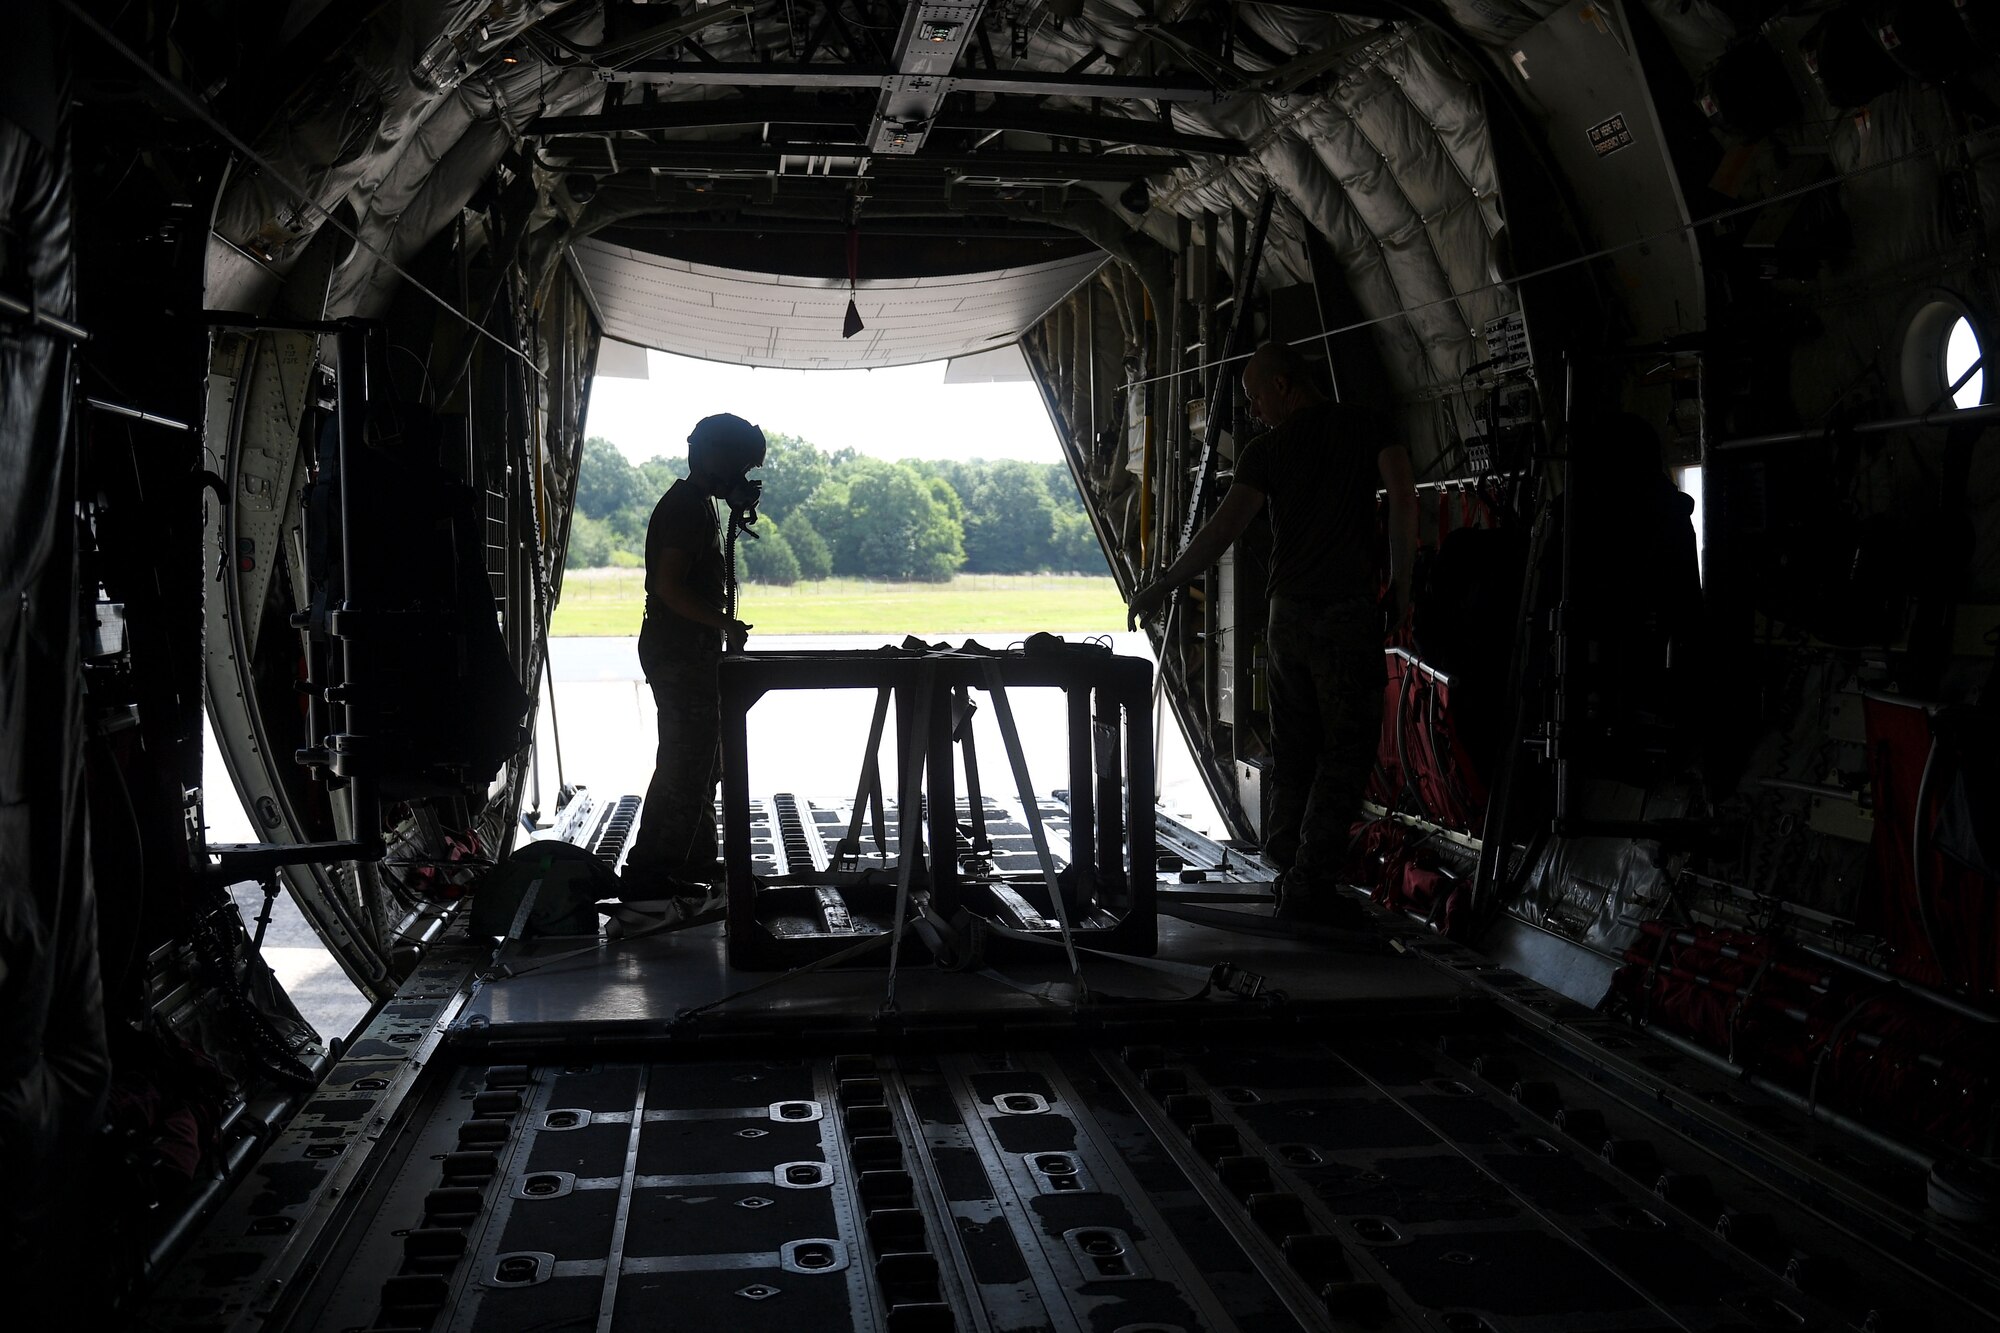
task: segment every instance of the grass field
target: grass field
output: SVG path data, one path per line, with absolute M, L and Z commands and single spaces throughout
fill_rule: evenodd
M 910 633 L 935 635 L 1036 629 L 1062 633 L 1107 632 L 1125 629 L 1124 605 L 1111 578 L 1064 575 L 962 575 L 945 584 L 904 584 L 835 579 L 786 587 L 745 584 L 740 588 L 738 613 L 761 634 L 849 634 Z M 643 611 L 643 573 L 637 569 L 600 569 L 567 571 L 550 630 L 556 636 L 636 636 Z

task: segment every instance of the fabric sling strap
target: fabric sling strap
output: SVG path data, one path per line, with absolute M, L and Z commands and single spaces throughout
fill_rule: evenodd
M 1009 699 L 996 661 L 989 659 L 982 663 L 982 672 L 993 701 L 1003 741 L 1013 772 L 1017 791 L 1060 930 L 1062 942 L 1077 989 L 1079 1004 L 1086 992 L 1065 903 Z
M 971 837 L 971 849 L 975 855 L 989 858 L 992 854 L 992 847 L 986 821 L 972 722 L 976 710 L 970 699 L 970 688 L 959 687 L 955 690 L 954 737 L 962 747 Z
M 878 752 L 893 691 L 887 686 L 879 688 L 847 832 L 834 849 L 836 869 L 849 870 L 858 868 L 862 823 L 871 808 L 874 815 L 873 825 L 878 851 L 886 858 L 886 826 L 878 762 Z

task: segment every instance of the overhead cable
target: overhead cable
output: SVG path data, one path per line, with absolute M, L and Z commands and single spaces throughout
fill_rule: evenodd
M 372 255 L 426 297 L 481 336 L 520 360 L 537 378 L 547 378 L 528 353 L 498 337 L 418 279 L 415 275 L 343 222 L 264 156 L 258 153 L 181 86 L 148 63 L 73 0 L 60 0 L 61 6 L 196 117 L 279 186 L 291 193 L 300 205 L 318 215 L 329 226 Z
M 2000 125 L 1971 130 L 1959 136 L 1843 172 L 1626 241 L 1612 244 L 1504 279 L 1481 284 L 1323 332 L 1291 340 L 1286 346 L 1301 347 L 1386 323 L 1488 291 L 1510 290 L 1530 281 L 1593 262 L 1629 250 L 1641 248 L 1844 183 L 1855 178 L 1921 158 L 1930 157 L 2000 132 Z M 1170 380 L 1179 375 L 1200 373 L 1250 359 L 1251 352 L 1222 357 L 1128 382 L 1132 387 Z

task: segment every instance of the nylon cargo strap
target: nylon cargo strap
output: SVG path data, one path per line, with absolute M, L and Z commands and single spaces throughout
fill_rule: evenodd
M 901 947 L 908 911 L 912 882 L 922 840 L 924 766 L 928 750 L 931 713 L 936 677 L 936 665 L 922 662 L 918 671 L 915 706 L 909 742 L 901 767 L 901 792 L 899 798 L 899 839 L 895 912 L 890 934 L 891 954 L 882 1013 L 896 1011 L 896 989 Z M 937 848 L 932 849 L 934 859 L 941 853 Z M 878 716 L 884 705 L 878 702 Z
M 544 878 L 539 876 L 531 881 L 522 899 L 502 941 L 500 947 L 504 948 L 506 944 L 518 941 L 522 938 L 536 902 L 544 883 Z
M 1057 874 L 1010 702 L 996 661 L 988 659 L 981 664 L 988 691 L 992 699 L 1003 742 L 1014 776 L 1016 789 L 1057 920 L 1063 945 L 1076 987 L 1076 1002 L 1080 1004 L 1087 993 L 1071 930 L 1067 908 Z
M 564 952 L 534 959 L 523 966 L 496 963 L 486 974 L 487 980 L 504 980 L 518 978 L 554 965 L 589 955 L 594 957 L 609 946 L 709 924 L 722 919 L 727 912 L 719 906 L 714 910 L 689 917 L 666 920 Z M 600 902 L 599 912 L 606 910 Z
M 493 964 L 487 975 L 513 975 L 512 970 L 500 961 L 509 945 L 521 941 L 544 881 L 540 876 L 529 882 L 505 935 L 496 945 Z
M 961 745 L 969 815 L 971 851 L 979 857 L 991 857 L 993 850 L 986 822 L 975 744 L 972 720 L 976 710 L 967 687 L 958 687 L 954 692 L 954 737 Z
M 860 837 L 863 821 L 870 808 L 874 813 L 873 829 L 879 853 L 886 859 L 886 824 L 883 805 L 878 760 L 879 748 L 893 691 L 887 686 L 879 688 L 847 832 L 835 847 L 834 868 L 845 872 L 859 869 Z
M 990 935 L 1048 949 L 1061 949 L 1060 943 L 985 918 L 971 917 L 962 923 L 948 923 L 926 909 L 911 923 L 946 970 L 970 973 L 1047 1002 L 1067 1007 L 1077 1003 L 1071 982 L 1026 982 L 984 963 L 983 936 Z M 1092 998 L 1166 1003 L 1200 1000 L 1216 989 L 1248 1000 L 1265 994 L 1265 977 L 1227 962 L 1206 965 L 1121 954 L 1079 945 L 1078 953 L 1161 974 L 1194 986 L 1185 993 L 1161 996 L 1126 996 L 1093 991 Z

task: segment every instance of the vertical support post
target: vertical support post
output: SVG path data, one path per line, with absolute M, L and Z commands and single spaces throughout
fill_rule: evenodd
M 1094 800 L 1095 788 L 1091 735 L 1091 687 L 1079 682 L 1065 685 L 1064 693 L 1067 715 L 1067 733 L 1070 828 L 1069 872 L 1079 904 L 1095 897 L 1089 890 L 1096 860 L 1096 816 Z
M 306 667 L 306 700 L 304 745 L 298 750 L 298 761 L 311 765 L 323 782 L 331 773 L 327 738 L 333 730 L 332 711 L 326 692 L 334 676 L 334 643 L 324 611 L 331 606 L 295 613 L 288 623 L 303 632 Z M 318 434 L 309 431 L 306 446 L 314 473 L 323 476 L 330 462 L 322 456 Z M 312 517 L 303 498 L 297 517 L 301 534 L 308 530 Z M 307 566 L 308 556 L 302 549 L 299 553 L 300 566 Z M 338 466 L 339 443 L 335 440 L 333 466 Z
M 1559 562 L 1560 583 L 1554 616 L 1554 668 L 1553 715 L 1549 727 L 1549 752 L 1554 764 L 1554 832 L 1564 833 L 1572 819 L 1573 782 L 1570 766 L 1575 743 L 1577 693 L 1573 670 L 1574 638 L 1579 617 L 1575 599 L 1577 546 L 1577 530 L 1586 518 L 1577 493 L 1579 443 L 1575 435 L 1572 400 L 1574 381 L 1574 364 L 1565 356 L 1564 371 L 1562 534 Z
M 1232 211 L 1231 218 L 1232 265 L 1231 272 L 1234 278 L 1236 291 L 1240 293 L 1244 286 L 1243 279 L 1245 265 L 1248 221 L 1241 211 Z
M 1261 262 L 1263 244 L 1262 229 L 1268 226 L 1268 213 L 1260 219 L 1259 253 L 1254 260 L 1248 256 L 1249 221 L 1241 211 L 1233 211 L 1231 216 L 1232 228 L 1232 274 L 1234 281 L 1228 337 L 1221 353 L 1225 359 L 1241 352 L 1242 336 L 1238 329 L 1247 327 L 1244 311 L 1236 308 L 1241 305 L 1246 307 L 1253 297 L 1256 273 L 1246 271 L 1249 264 Z M 1217 367 L 1217 397 L 1226 400 L 1227 408 L 1223 419 L 1239 451 L 1243 441 L 1237 429 L 1240 400 L 1240 369 L 1233 362 Z
M 379 735 L 374 731 L 377 720 L 369 703 L 371 654 L 365 639 L 373 632 L 368 619 L 382 604 L 374 589 L 364 586 L 356 550 L 367 538 L 355 516 L 355 506 L 372 488 L 363 430 L 369 393 L 370 332 L 363 323 L 344 320 L 336 336 L 338 360 L 336 387 L 342 589 L 339 637 L 341 664 L 339 738 L 330 744 L 340 764 L 339 751 L 347 750 L 350 837 L 365 844 L 379 844 L 381 837 L 378 781 L 374 771 Z
M 893 692 L 893 701 L 896 717 L 896 789 L 899 793 L 897 865 L 917 866 L 924 853 L 924 831 L 915 805 L 903 809 L 902 802 L 910 787 L 913 756 L 919 767 L 916 779 L 916 800 L 921 802 L 922 790 L 921 764 L 928 752 L 923 749 L 912 750 L 913 739 L 920 724 L 916 710 L 916 695 L 908 680 L 899 676 Z
M 1219 245 L 1219 218 L 1214 212 L 1203 212 L 1203 223 L 1200 304 L 1200 385 L 1210 419 L 1215 417 L 1214 389 L 1216 370 L 1210 363 L 1214 356 L 1218 318 L 1215 296 Z
M 1170 549 L 1169 533 L 1177 530 L 1182 499 L 1178 475 L 1187 451 L 1186 402 L 1186 344 L 1189 333 L 1187 315 L 1191 298 L 1192 230 L 1191 219 L 1180 215 L 1176 220 L 1177 253 L 1175 258 L 1173 302 L 1165 360 L 1170 374 L 1165 401 L 1166 445 L 1157 451 L 1154 571 L 1164 568 L 1179 551 Z
M 1153 568 L 1155 546 L 1157 493 L 1155 451 L 1155 406 L 1159 400 L 1158 385 L 1150 381 L 1157 373 L 1157 319 L 1150 294 L 1142 285 L 1141 292 L 1142 311 L 1140 377 L 1148 382 L 1140 386 L 1144 427 L 1140 482 L 1140 553 L 1136 568 L 1143 574 Z
M 955 768 L 951 715 L 952 691 L 947 688 L 932 688 L 928 693 L 927 763 L 922 787 L 926 806 L 930 849 L 929 886 L 934 905 L 947 918 L 959 908 Z M 935 665 L 926 668 L 935 674 Z
M 1092 278 L 1085 286 L 1082 293 L 1085 303 L 1085 338 L 1088 367 L 1088 407 L 1082 439 L 1078 441 L 1078 452 L 1085 464 L 1079 475 L 1091 476 L 1099 461 L 1096 455 L 1099 403 L 1097 331 L 1097 278 Z
M 1121 788 L 1124 771 L 1121 738 L 1119 732 L 1120 708 L 1108 690 L 1100 688 L 1095 694 L 1095 712 L 1092 735 L 1096 771 L 1096 877 L 1099 890 L 1123 891 L 1126 882 L 1122 854 L 1125 837 L 1125 822 L 1121 805 Z
M 1219 353 L 1223 359 L 1235 355 L 1250 328 L 1249 311 L 1255 291 L 1255 277 L 1261 265 L 1268 228 L 1276 196 L 1275 188 L 1267 184 L 1262 194 L 1258 214 L 1249 235 L 1243 270 L 1233 304 L 1228 332 Z M 1193 491 L 1182 519 L 1175 555 L 1184 552 L 1201 522 L 1206 490 L 1215 470 L 1215 458 L 1221 431 L 1231 425 L 1229 409 L 1224 406 L 1230 399 L 1212 388 L 1208 396 L 1207 427 L 1198 466 L 1193 475 Z M 1217 387 L 1227 381 L 1228 367 L 1219 367 L 1217 372 L 1226 378 L 1210 380 Z
M 1155 807 L 1156 782 L 1151 699 L 1151 672 L 1129 672 L 1118 662 L 1122 678 L 1112 694 L 1112 710 L 1123 709 L 1125 745 L 1125 848 L 1127 861 L 1125 946 L 1149 954 L 1157 948 L 1155 893 L 1157 870 Z
M 755 922 L 756 887 L 753 873 L 748 765 L 747 714 L 760 694 L 741 668 L 746 660 L 741 655 L 725 657 L 718 665 L 719 738 L 722 770 L 723 834 L 727 897 L 727 939 L 731 966 L 752 969 L 765 961 L 757 956 L 758 929 Z

